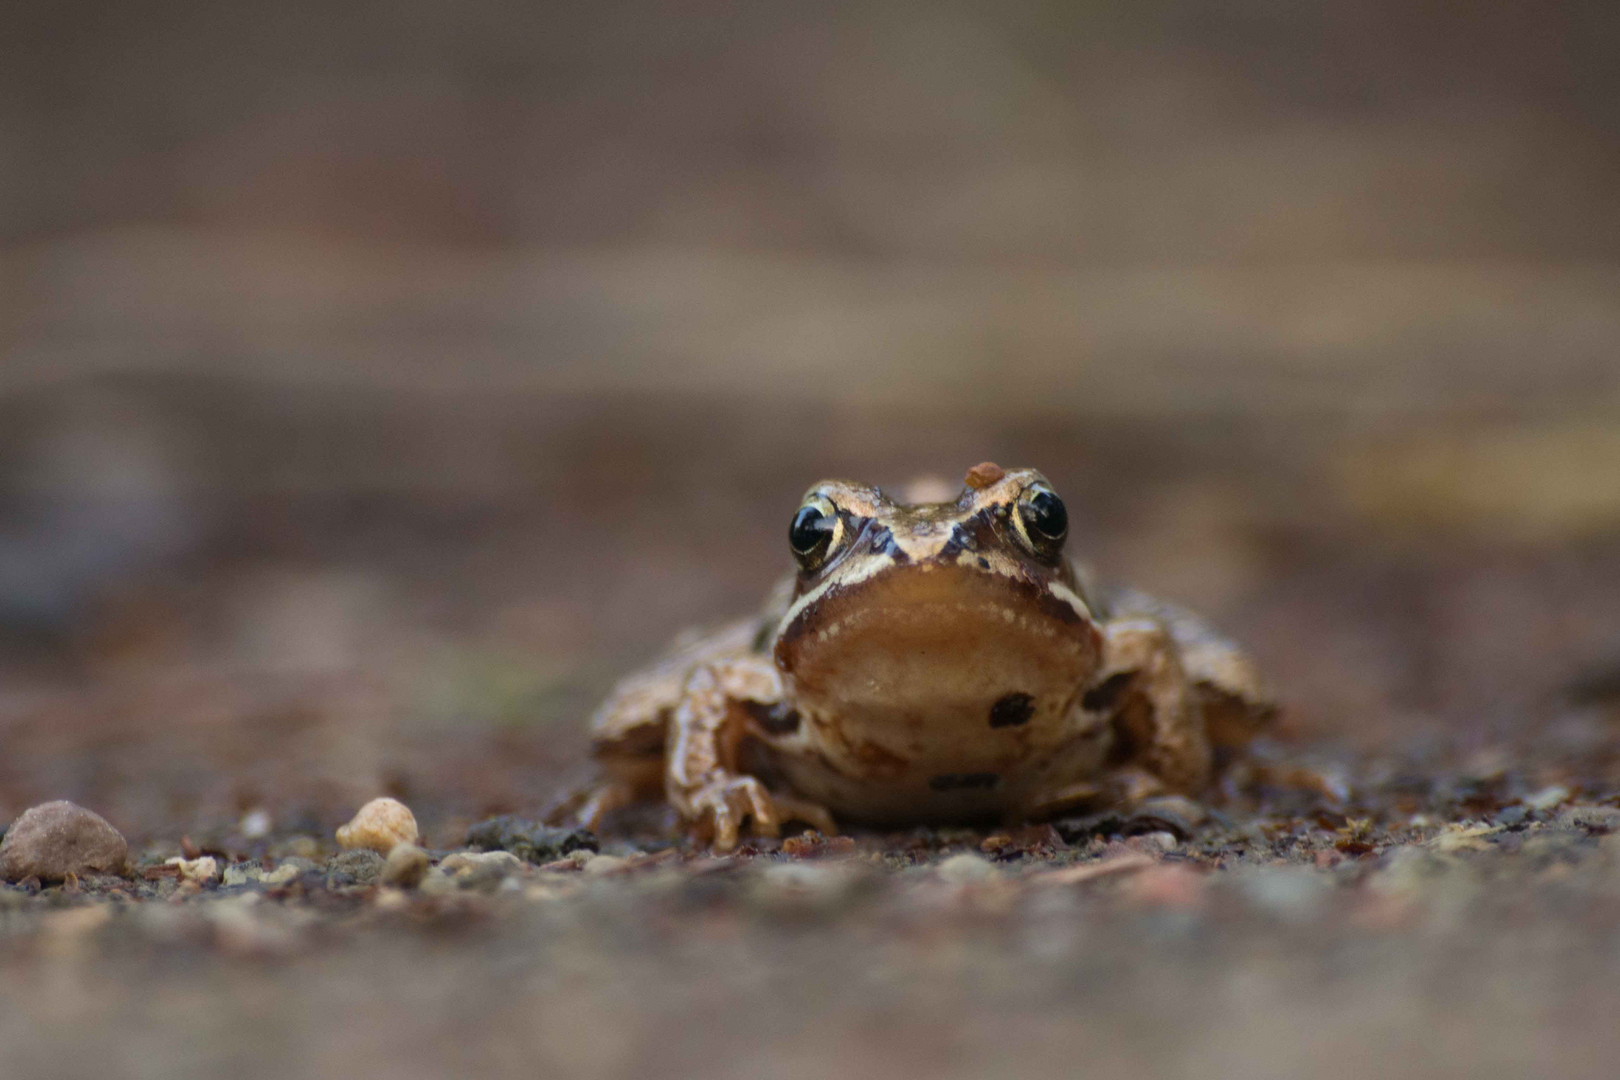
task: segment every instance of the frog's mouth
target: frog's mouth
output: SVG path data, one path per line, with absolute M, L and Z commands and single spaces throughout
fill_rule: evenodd
M 796 697 L 814 713 L 871 731 L 876 741 L 890 743 L 895 729 L 914 729 L 941 735 L 954 727 L 973 733 L 1058 723 L 1076 691 L 1097 664 L 1101 637 L 1077 598 L 1074 603 L 1041 584 L 953 564 L 924 564 L 890 569 L 875 578 L 829 591 L 799 612 L 780 632 L 775 647 L 776 662 L 792 683 Z

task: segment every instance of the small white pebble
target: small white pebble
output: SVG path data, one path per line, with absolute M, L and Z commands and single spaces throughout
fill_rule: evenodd
M 165 865 L 178 866 L 182 880 L 193 881 L 203 884 L 209 883 L 219 878 L 220 870 L 217 860 L 211 856 L 203 856 L 198 858 L 189 860 L 182 857 L 174 857 L 167 860 Z
M 977 854 L 969 853 L 961 853 L 943 860 L 935 870 L 942 879 L 957 884 L 964 884 L 989 880 L 999 877 L 1000 873 L 992 863 Z
M 397 800 L 387 797 L 381 797 L 372 800 L 361 807 L 352 820 L 336 831 L 337 843 L 344 849 L 370 849 L 386 856 L 396 844 L 417 842 L 419 835 L 417 823 L 409 808 Z
M 273 821 L 268 811 L 262 808 L 256 808 L 247 812 L 242 818 L 238 827 L 243 837 L 250 840 L 261 839 L 269 835 L 273 827 Z
M 1568 788 L 1561 785 L 1552 785 L 1533 794 L 1523 800 L 1523 804 L 1533 810 L 1547 811 L 1568 800 L 1571 794 Z

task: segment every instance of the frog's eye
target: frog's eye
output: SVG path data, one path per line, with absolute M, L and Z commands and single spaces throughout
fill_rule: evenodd
M 826 562 L 831 553 L 836 550 L 842 538 L 844 525 L 831 501 L 820 495 L 811 495 L 795 514 L 789 530 L 790 545 L 801 568 L 806 572 L 813 572 Z
M 1037 482 L 1026 488 L 1020 495 L 1012 518 L 1020 538 L 1032 554 L 1047 560 L 1055 560 L 1061 551 L 1068 529 L 1068 516 L 1064 503 L 1048 485 Z

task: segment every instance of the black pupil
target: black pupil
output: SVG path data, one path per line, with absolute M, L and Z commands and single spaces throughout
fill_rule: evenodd
M 790 529 L 790 544 L 795 552 L 802 555 L 810 555 L 829 538 L 831 530 L 830 519 L 815 507 L 806 506 L 801 508 L 794 517 Z
M 1054 540 L 1062 538 L 1066 534 L 1068 523 L 1066 509 L 1061 499 L 1051 492 L 1041 491 L 1032 495 L 1026 503 L 1025 520 L 1030 529 Z

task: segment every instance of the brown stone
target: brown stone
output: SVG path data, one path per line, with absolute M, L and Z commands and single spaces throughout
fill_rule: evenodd
M 0 845 L 0 879 L 14 883 L 34 876 L 46 883 L 64 881 L 69 875 L 108 874 L 125 875 L 128 857 L 127 842 L 114 827 L 98 815 L 69 801 L 58 800 L 30 808 L 12 823 Z

